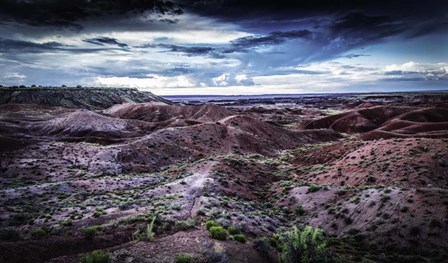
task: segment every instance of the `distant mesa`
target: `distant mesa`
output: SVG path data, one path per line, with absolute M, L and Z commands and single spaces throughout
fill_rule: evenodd
M 40 87 L 35 88 L 19 87 L 13 87 L 11 88 L 0 88 L 0 104 L 34 104 L 42 106 L 46 106 L 72 108 L 81 108 L 93 110 L 106 109 L 116 104 L 131 102 L 142 103 L 155 101 L 169 104 L 171 102 L 149 92 L 145 92 L 129 88 L 85 88 L 79 87 L 75 88 L 61 87 L 44 88 Z

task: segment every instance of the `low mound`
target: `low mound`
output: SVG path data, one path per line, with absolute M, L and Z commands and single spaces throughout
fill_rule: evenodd
M 404 120 L 416 122 L 448 122 L 448 109 L 438 108 L 429 108 L 425 109 L 417 110 L 401 115 L 399 118 L 400 120 Z
M 196 125 L 161 129 L 130 144 L 128 149 L 124 150 L 125 155 L 121 158 L 126 171 L 149 171 L 183 160 L 199 159 L 209 155 L 217 155 L 233 153 L 257 153 L 265 155 L 273 155 L 279 150 L 301 147 L 305 144 L 332 141 L 341 138 L 339 134 L 331 130 L 291 131 L 243 116 L 230 116 L 218 122 L 209 122 Z
M 112 136 L 117 136 L 126 130 L 128 125 L 126 121 L 120 119 L 116 119 L 108 117 L 86 110 L 80 110 L 68 114 L 64 116 L 47 121 L 37 123 L 31 125 L 31 129 L 36 129 L 45 134 L 54 134 L 76 136 L 87 136 L 91 135 Z
M 441 108 L 428 108 L 424 109 L 412 107 L 390 107 L 381 106 L 365 109 L 357 110 L 331 116 L 309 122 L 303 128 L 307 129 L 326 128 L 330 128 L 336 131 L 352 133 L 365 132 L 361 137 L 365 140 L 371 140 L 383 138 L 406 137 L 430 137 L 435 138 L 444 137 L 448 137 L 448 110 Z
M 108 108 L 116 104 L 128 102 L 147 102 L 156 101 L 168 103 L 170 102 L 149 92 L 142 92 L 135 89 L 127 89 L 123 88 L 119 89 L 111 88 L 0 88 L 0 104 L 35 104 L 43 106 L 58 106 L 68 108 L 102 109 Z
M 199 121 L 205 122 L 210 121 L 216 121 L 220 120 L 224 118 L 235 114 L 235 112 L 228 110 L 225 108 L 217 105 L 211 104 L 206 104 L 208 105 L 198 106 L 188 106 L 184 107 L 183 112 L 183 116 L 188 119 L 193 119 Z
M 448 137 L 448 110 L 439 108 L 431 108 L 427 109 L 424 109 L 412 111 L 401 115 L 386 122 L 379 128 L 373 131 L 366 133 L 361 137 L 365 140 L 371 140 L 383 138 L 404 137 L 422 137 L 435 138 Z
M 373 141 L 341 142 L 303 152 L 298 152 L 292 162 L 296 164 L 296 172 L 299 178 L 315 184 L 322 184 L 335 186 L 390 185 L 405 187 L 424 187 L 433 186 L 443 188 L 448 187 L 446 176 L 448 161 L 445 151 L 448 146 L 448 142 L 444 139 L 412 138 L 394 139 Z
M 395 107 L 379 106 L 366 109 L 352 111 L 330 116 L 320 119 L 312 121 L 304 125 L 304 129 L 330 128 L 336 131 L 341 132 L 355 133 L 358 132 L 365 132 L 373 130 L 377 128 L 382 124 L 391 118 L 397 116 L 415 109 L 410 107 Z
M 114 117 L 125 119 L 132 119 L 143 120 L 149 122 L 160 122 L 179 119 L 189 119 L 202 122 L 217 121 L 228 116 L 234 115 L 235 113 L 220 106 L 211 104 L 210 105 L 192 106 L 176 106 L 157 103 L 142 103 L 138 104 L 134 103 L 126 103 L 128 104 L 118 105 L 104 111 L 104 113 Z
M 262 149 L 267 149 L 264 147 L 275 149 L 286 149 L 299 147 L 305 144 L 314 143 L 333 140 L 340 137 L 339 133 L 329 130 L 299 131 L 292 131 L 257 120 L 251 118 L 246 116 L 236 115 L 222 119 L 220 122 L 228 127 L 231 134 L 236 138 L 240 139 L 239 144 L 250 148 L 255 146 L 257 141 L 261 141 L 268 145 L 262 146 L 259 150 L 254 152 L 261 153 Z

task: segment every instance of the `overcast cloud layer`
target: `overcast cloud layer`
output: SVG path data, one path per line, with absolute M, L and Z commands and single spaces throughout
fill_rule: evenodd
M 48 85 L 134 87 L 162 94 L 255 94 L 413 90 L 448 89 L 448 2 L 435 0 L 419 1 L 332 1 L 328 0 L 300 1 L 201 0 L 197 1 L 125 0 L 0 0 L 0 85 Z

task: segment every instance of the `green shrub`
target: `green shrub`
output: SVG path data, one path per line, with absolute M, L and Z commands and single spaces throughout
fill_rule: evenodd
M 227 229 L 229 233 L 229 234 L 234 235 L 242 233 L 236 228 L 237 227 L 231 226 Z
M 280 234 L 281 246 L 281 250 L 280 261 L 284 263 L 294 263 L 329 262 L 331 259 L 326 248 L 326 240 L 323 231 L 318 228 L 314 228 L 310 226 L 306 226 L 302 232 L 295 225 L 292 230 Z
M 107 213 L 103 210 L 104 209 L 99 208 L 91 215 L 96 218 L 101 216 L 102 215 Z
M 295 209 L 295 213 L 297 216 L 301 216 L 305 214 L 305 211 L 301 205 L 297 206 Z
M 175 263 L 188 263 L 192 262 L 193 258 L 192 256 L 186 253 L 182 253 L 178 255 L 175 258 Z
M 280 249 L 280 234 L 274 233 L 273 235 L 267 238 L 267 240 L 270 246 L 274 247 L 275 248 Z
M 214 226 L 218 226 L 218 224 L 213 220 L 208 220 L 210 221 L 206 221 L 205 226 L 206 224 L 206 229 L 209 230 L 210 230 L 210 228 Z
M 36 238 L 41 238 L 47 236 L 48 234 L 46 230 L 42 228 L 37 228 L 32 234 L 33 237 Z
M 83 230 L 83 234 L 86 238 L 90 239 L 93 238 L 96 233 L 102 231 L 103 228 L 100 226 L 92 226 L 90 227 L 84 228 Z
M 98 250 L 96 250 L 91 253 L 91 254 L 84 256 L 81 260 L 82 263 L 108 263 L 110 260 L 110 254 L 106 252 Z
M 175 231 L 181 231 L 186 230 L 192 228 L 196 225 L 196 221 L 194 219 L 190 219 L 190 220 L 177 221 L 174 226 Z
M 73 223 L 72 220 L 65 220 L 67 221 L 62 221 L 59 223 L 63 226 L 67 226 L 65 227 L 69 226 L 72 226 Z
M 315 192 L 321 189 L 321 186 L 317 185 L 311 185 L 308 190 L 308 192 L 313 193 L 311 192 Z
M 146 237 L 148 241 L 153 241 L 155 238 L 155 232 L 153 230 L 154 225 L 156 217 L 153 217 L 150 223 L 148 225 L 147 223 L 146 230 Z
M 245 235 L 240 233 L 241 234 L 237 234 L 233 235 L 234 240 L 238 241 L 242 243 L 245 243 L 246 242 L 246 238 Z
M 227 233 L 225 229 L 223 227 L 219 226 L 211 226 L 209 230 L 211 237 L 218 240 L 225 240 L 227 237 Z
M 180 211 L 182 207 L 181 206 L 180 204 L 173 204 L 171 207 L 171 209 L 178 211 Z

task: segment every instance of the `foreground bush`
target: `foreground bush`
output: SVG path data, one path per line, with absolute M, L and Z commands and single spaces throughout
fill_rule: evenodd
M 210 220 L 205 223 L 207 231 L 208 230 L 210 230 L 210 228 L 214 226 L 218 226 L 218 225 L 214 220 Z
M 229 233 L 229 234 L 233 235 L 240 234 L 240 232 L 236 227 L 232 226 L 231 226 L 227 229 Z
M 41 228 L 39 228 L 35 229 L 32 233 L 32 237 L 35 238 L 42 238 L 48 235 L 48 233 L 45 229 Z
M 211 226 L 209 230 L 211 237 L 218 240 L 226 240 L 227 238 L 227 233 L 225 229 L 223 227 L 219 226 Z
M 175 258 L 175 263 L 188 263 L 192 262 L 193 259 L 191 255 L 184 253 L 182 253 L 178 255 Z
M 96 250 L 91 253 L 91 254 L 84 256 L 81 260 L 82 263 L 107 263 L 110 261 L 110 257 L 109 253 L 98 250 Z
M 324 232 L 320 229 L 307 226 L 301 231 L 296 227 L 294 226 L 292 230 L 280 234 L 281 250 L 280 261 L 283 263 L 323 263 L 332 261 L 330 256 L 326 248 L 326 241 L 324 236 Z
M 153 217 L 149 224 L 147 224 L 146 229 L 146 237 L 148 241 L 153 241 L 155 238 L 155 232 L 153 231 L 154 225 L 156 218 L 157 217 Z
M 91 226 L 86 228 L 82 230 L 84 236 L 88 239 L 92 239 L 96 233 L 102 231 L 103 228 L 100 226 Z
M 245 243 L 246 242 L 246 238 L 244 234 L 236 234 L 234 235 L 233 236 L 234 240 L 238 241 L 242 243 Z
M 177 221 L 174 226 L 174 230 L 177 231 L 183 231 L 192 228 L 196 225 L 196 221 L 194 219 L 190 219 L 190 220 L 181 221 Z

